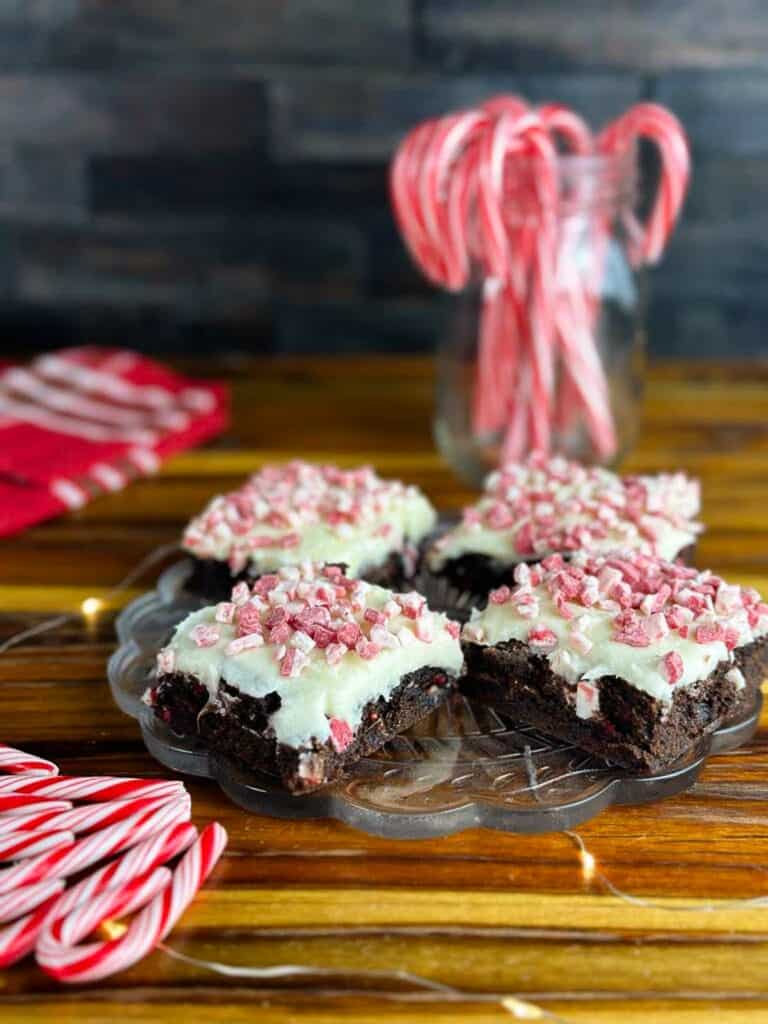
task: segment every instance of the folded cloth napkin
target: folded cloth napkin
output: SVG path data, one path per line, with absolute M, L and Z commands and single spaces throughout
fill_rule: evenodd
M 0 536 L 12 534 L 32 524 L 82 506 L 101 493 L 122 489 L 132 478 L 154 472 L 164 459 L 220 433 L 228 423 L 228 392 L 221 384 L 192 380 L 132 351 L 80 346 L 41 355 L 25 366 L 0 365 Z

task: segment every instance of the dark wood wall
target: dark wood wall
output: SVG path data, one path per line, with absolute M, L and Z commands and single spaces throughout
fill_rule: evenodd
M 764 351 L 768 305 L 768 215 L 768 1 L 760 0 L 248 0 L 6 0 L 0 4 L 0 317 L 5 349 L 101 337 L 161 351 L 231 347 L 279 351 L 420 350 L 432 345 L 447 305 L 408 264 L 391 221 L 386 198 L 386 163 L 396 141 L 415 120 L 506 90 L 569 102 L 598 124 L 640 97 L 658 98 L 682 116 L 694 143 L 695 180 L 683 224 L 654 280 L 649 329 L 654 352 L 689 355 L 748 355 Z

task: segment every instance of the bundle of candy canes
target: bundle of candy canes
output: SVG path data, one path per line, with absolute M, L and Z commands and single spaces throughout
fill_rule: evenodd
M 584 420 L 597 456 L 604 460 L 616 453 L 617 441 L 606 376 L 597 345 L 601 285 L 608 257 L 614 213 L 600 190 L 615 191 L 618 177 L 634 173 L 638 140 L 647 139 L 659 149 L 661 177 L 649 217 L 642 225 L 628 206 L 621 212 L 633 265 L 658 261 L 675 222 L 686 192 L 690 168 L 687 140 L 678 120 L 664 108 L 650 103 L 637 104 L 595 136 L 575 112 L 555 103 L 533 108 L 516 96 L 497 96 L 480 106 L 422 122 L 400 144 L 390 170 L 391 199 L 397 223 L 413 259 L 432 282 L 453 292 L 464 289 L 477 266 L 483 283 L 472 426 L 477 435 L 503 434 L 503 456 L 518 460 L 527 450 L 550 451 L 555 431 Z M 564 160 L 563 156 L 593 159 L 585 166 L 598 176 L 598 188 Z M 576 252 L 585 217 L 587 245 Z M 568 214 L 579 212 L 581 223 Z
M 190 822 L 190 799 L 181 782 L 101 777 L 64 777 L 53 763 L 0 744 L 0 770 L 8 775 L 0 780 L 0 860 L 11 863 L 0 870 L 0 940 L 0 967 L 12 964 L 34 951 L 39 966 L 62 983 L 93 982 L 134 965 L 160 943 L 174 926 L 216 864 L 227 843 L 226 831 L 215 822 L 199 833 Z M 138 911 L 129 924 L 105 940 L 81 942 L 100 925 Z M 81 876 L 75 885 L 66 889 L 67 878 Z M 165 865 L 180 856 L 173 870 Z

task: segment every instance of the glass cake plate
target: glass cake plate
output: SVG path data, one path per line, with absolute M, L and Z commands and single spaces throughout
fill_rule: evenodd
M 657 800 L 683 791 L 696 781 L 708 756 L 745 744 L 756 731 L 762 698 L 758 692 L 754 708 L 703 739 L 687 756 L 662 773 L 635 777 L 515 721 L 511 707 L 487 707 L 459 695 L 371 757 L 363 759 L 346 779 L 312 794 L 291 797 L 270 775 L 245 771 L 228 760 L 210 752 L 194 739 L 173 735 L 140 699 L 153 680 L 155 655 L 180 620 L 206 602 L 183 589 L 192 565 L 188 559 L 163 572 L 156 589 L 133 601 L 115 622 L 120 645 L 109 661 L 108 676 L 114 698 L 120 709 L 138 720 L 147 749 L 163 765 L 186 774 L 215 779 L 229 799 L 249 811 L 279 818 L 335 818 L 371 834 L 394 838 L 422 838 L 444 835 L 479 826 L 524 834 L 574 828 L 612 804 L 635 804 Z

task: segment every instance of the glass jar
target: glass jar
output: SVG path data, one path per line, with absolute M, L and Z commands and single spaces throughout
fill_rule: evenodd
M 437 352 L 437 388 L 434 430 L 437 447 L 464 481 L 477 486 L 488 472 L 506 458 L 518 459 L 535 450 L 545 450 L 587 463 L 616 464 L 632 445 L 638 432 L 644 363 L 644 276 L 638 254 L 642 229 L 636 217 L 635 163 L 603 157 L 563 157 L 558 164 L 559 209 L 547 227 L 535 213 L 521 214 L 522 203 L 509 199 L 504 212 L 512 271 L 505 282 L 488 275 L 479 264 L 474 266 L 471 285 L 455 298 L 455 305 Z M 549 231 L 552 273 L 521 253 L 534 251 L 544 232 Z M 543 351 L 550 388 L 542 388 L 539 360 Z

